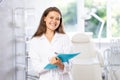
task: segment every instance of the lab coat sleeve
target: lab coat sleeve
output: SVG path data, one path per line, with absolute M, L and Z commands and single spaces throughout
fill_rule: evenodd
M 39 54 L 36 49 L 37 47 L 36 46 L 36 42 L 34 40 L 30 40 L 32 41 L 29 41 L 29 55 L 33 69 L 37 74 L 38 75 L 42 74 L 43 73 L 48 71 L 44 69 L 44 67 L 46 64 L 46 63 L 42 61 L 42 58 Z
M 64 53 L 67 53 L 65 54 L 70 53 L 71 49 L 71 42 L 68 36 L 65 36 L 64 40 L 63 41 L 63 49 Z M 69 73 L 69 72 L 71 69 L 71 62 L 69 62 L 71 61 L 67 62 L 62 63 L 64 64 L 64 68 L 63 73 Z

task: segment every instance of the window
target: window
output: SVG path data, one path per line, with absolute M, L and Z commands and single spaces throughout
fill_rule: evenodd
M 117 38 L 115 37 L 120 37 L 120 1 L 119 0 L 113 1 L 115 0 L 111 1 L 110 5 L 109 3 L 111 10 L 111 27 L 112 37 Z M 111 6 L 111 4 L 112 4 L 112 5 Z
M 74 32 L 79 31 L 81 30 L 79 29 L 83 29 L 81 31 L 89 32 L 92 32 L 93 33 L 93 37 L 95 38 L 102 37 L 100 36 L 105 37 L 106 37 L 106 1 L 104 0 L 98 1 L 100 0 L 95 1 L 97 0 L 72 0 L 68 1 L 60 0 L 61 1 L 54 0 L 54 4 L 61 9 L 63 16 L 63 18 L 65 26 L 65 30 L 68 32 Z
M 93 34 L 93 38 L 98 38 L 102 37 L 102 38 L 106 37 L 106 1 L 104 0 L 84 0 L 84 6 L 87 11 L 87 15 L 86 16 L 90 15 L 88 16 L 90 17 L 85 18 L 85 32 L 92 32 Z

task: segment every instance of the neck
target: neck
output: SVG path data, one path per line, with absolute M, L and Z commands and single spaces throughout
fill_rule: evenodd
M 54 31 L 47 31 L 45 34 L 45 35 L 49 41 L 50 42 L 51 42 L 54 36 Z

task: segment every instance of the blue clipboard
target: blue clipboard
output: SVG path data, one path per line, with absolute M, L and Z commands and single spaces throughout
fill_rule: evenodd
M 81 53 L 79 52 L 77 53 L 71 53 L 67 54 L 61 53 L 57 54 L 57 57 L 61 59 L 62 62 L 69 62 L 69 58 L 70 59 L 78 55 L 79 54 Z M 53 64 L 49 64 L 51 63 L 47 64 L 44 68 L 45 69 L 53 69 L 59 67 Z

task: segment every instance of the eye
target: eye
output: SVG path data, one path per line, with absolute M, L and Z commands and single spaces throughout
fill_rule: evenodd
M 60 21 L 60 18 L 56 18 L 57 21 Z
M 50 19 L 55 19 L 52 17 L 50 17 Z

